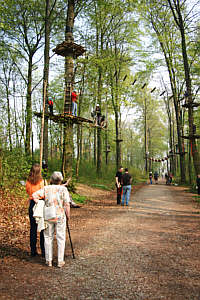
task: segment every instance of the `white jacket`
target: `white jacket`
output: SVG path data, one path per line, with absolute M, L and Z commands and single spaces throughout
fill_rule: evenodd
M 43 200 L 39 200 L 37 204 L 34 205 L 33 210 L 33 216 L 35 219 L 37 224 L 38 224 L 37 230 L 39 233 L 42 229 L 43 230 L 47 228 L 47 224 L 44 220 L 44 204 L 45 204 Z

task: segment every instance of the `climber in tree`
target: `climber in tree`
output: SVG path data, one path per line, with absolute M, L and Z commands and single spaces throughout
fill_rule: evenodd
M 96 116 L 96 125 L 99 125 L 100 127 L 101 123 L 101 109 L 98 103 L 96 106 L 95 112 Z
M 50 96 L 48 100 L 49 110 L 50 114 L 53 115 L 53 100 Z
M 78 95 L 75 90 L 71 93 L 72 105 L 72 115 L 77 116 L 77 105 L 79 93 Z

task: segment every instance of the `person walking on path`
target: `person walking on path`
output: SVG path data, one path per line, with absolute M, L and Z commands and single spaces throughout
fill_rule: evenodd
M 173 176 L 171 172 L 169 172 L 169 180 L 170 186 L 172 183 Z
M 121 204 L 122 190 L 122 176 L 123 168 L 121 165 L 117 172 L 115 177 L 117 190 L 117 205 L 120 205 Z
M 131 186 L 132 178 L 128 171 L 128 168 L 125 168 L 125 172 L 122 176 L 122 182 L 123 190 L 122 201 L 122 205 L 124 205 L 126 199 L 126 206 L 128 206 L 131 192 Z
M 151 171 L 149 174 L 150 185 L 151 183 L 152 185 L 152 180 L 153 176 Z
M 37 224 L 34 217 L 33 216 L 33 208 L 35 204 L 34 200 L 33 199 L 33 193 L 39 190 L 44 187 L 44 181 L 41 175 L 40 165 L 38 164 L 34 164 L 31 169 L 28 177 L 26 183 L 26 191 L 29 196 L 29 209 L 30 229 L 30 240 L 31 256 L 33 257 L 37 255 L 38 255 L 36 248 L 37 242 Z M 42 257 L 45 257 L 44 240 L 44 235 L 42 230 L 40 233 L 40 245 Z
M 197 190 L 199 196 L 200 194 L 200 174 L 198 174 L 196 180 Z
M 71 93 L 72 105 L 72 114 L 73 116 L 77 116 L 77 109 L 78 95 L 75 90 Z
M 158 179 L 159 175 L 157 171 L 155 171 L 154 176 L 155 184 L 158 184 Z
M 44 231 L 45 247 L 45 254 L 46 264 L 51 267 L 53 258 L 53 248 L 54 232 L 56 232 L 56 236 L 58 248 L 58 267 L 63 267 L 65 263 L 64 258 L 65 245 L 66 235 L 66 216 L 69 221 L 70 215 L 70 200 L 69 193 L 66 187 L 62 185 L 63 177 L 61 172 L 53 172 L 53 173 L 50 179 L 50 185 L 46 186 L 33 194 L 33 198 L 36 203 L 38 203 L 39 199 L 44 199 L 45 203 L 45 207 L 55 207 L 56 214 L 56 218 L 46 220 L 47 227 Z

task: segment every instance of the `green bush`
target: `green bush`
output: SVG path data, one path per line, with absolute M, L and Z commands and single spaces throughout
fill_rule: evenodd
M 200 195 L 196 195 L 198 196 L 193 196 L 193 198 L 194 198 L 196 202 L 200 203 Z
M 72 193 L 71 192 L 72 200 L 76 203 L 86 203 L 84 202 L 88 199 L 87 198 L 86 196 L 82 196 L 78 194 Z
M 1 185 L 7 185 L 9 186 L 15 184 L 19 181 L 22 180 L 26 180 L 27 177 L 32 164 L 30 157 L 26 156 L 23 151 L 22 149 L 15 149 L 11 151 L 13 152 L 8 151 L 4 151 L 3 153 L 2 168 L 2 180 Z
M 102 184 L 92 184 L 89 186 L 96 188 L 98 188 L 104 190 L 108 190 L 108 191 L 112 189 L 107 186 Z
M 103 189 L 107 189 L 109 190 L 115 188 L 115 180 L 116 168 L 115 164 L 111 164 L 107 165 L 103 164 L 102 167 L 102 172 L 101 176 L 97 176 L 96 172 L 96 168 L 93 163 L 83 162 L 80 166 L 79 178 L 78 180 L 79 182 L 87 184 L 94 187 L 98 187 Z M 144 174 L 139 170 L 133 167 L 129 167 L 129 172 L 132 176 L 133 180 L 133 184 L 135 184 L 141 182 L 145 182 L 147 179 L 146 175 Z

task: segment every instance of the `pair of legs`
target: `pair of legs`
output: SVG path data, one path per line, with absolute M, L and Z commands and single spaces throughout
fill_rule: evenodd
M 37 255 L 37 251 L 36 247 L 37 243 L 37 224 L 34 217 L 33 216 L 33 208 L 35 204 L 36 203 L 32 200 L 31 200 L 29 208 L 29 212 L 30 226 L 30 240 L 31 256 L 35 256 Z M 40 243 L 41 253 L 44 258 L 45 255 L 44 240 L 44 236 L 43 229 L 40 233 Z
M 49 110 L 51 115 L 53 115 L 53 105 L 49 105 Z
M 123 186 L 123 191 L 122 200 L 122 204 L 123 206 L 126 199 L 126 205 L 130 204 L 129 203 L 130 196 L 131 192 L 131 185 L 126 185 L 128 186 Z
M 53 259 L 53 246 L 54 234 L 56 231 L 56 235 L 58 250 L 58 265 L 64 262 L 65 241 L 66 239 L 66 218 L 62 219 L 57 221 L 59 222 L 56 223 L 48 222 L 48 227 L 44 230 L 45 248 L 45 255 L 46 261 L 47 263 L 51 263 Z
M 72 101 L 72 115 L 77 116 L 77 103 Z
M 122 191 L 122 187 L 120 187 L 118 188 L 117 186 L 117 205 L 120 205 L 121 203 Z

